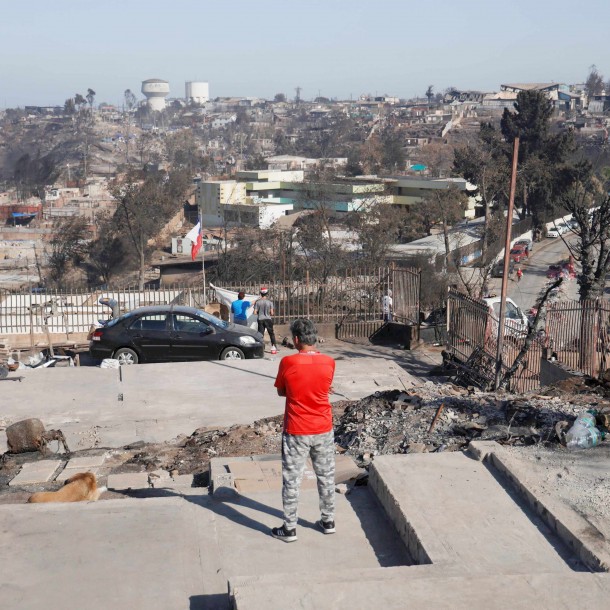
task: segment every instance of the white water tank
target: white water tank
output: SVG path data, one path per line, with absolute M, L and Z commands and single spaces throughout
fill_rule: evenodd
M 198 104 L 203 104 L 209 100 L 209 86 L 208 82 L 198 81 L 187 81 L 185 84 L 185 98 L 187 103 L 192 102 Z
M 154 111 L 162 111 L 165 107 L 165 99 L 170 91 L 168 81 L 160 79 L 149 79 L 142 82 L 142 86 L 141 90 L 147 99 L 149 108 Z

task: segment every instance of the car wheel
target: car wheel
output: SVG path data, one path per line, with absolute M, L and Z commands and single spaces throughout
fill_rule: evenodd
M 139 360 L 137 353 L 133 350 L 129 348 L 119 348 L 114 354 L 114 358 L 118 360 L 121 365 L 127 365 L 138 364 Z
M 220 356 L 220 360 L 238 360 L 245 359 L 245 356 L 242 350 L 236 347 L 228 347 L 223 350 Z

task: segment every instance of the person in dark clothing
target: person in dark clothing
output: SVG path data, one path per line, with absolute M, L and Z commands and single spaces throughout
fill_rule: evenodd
M 257 300 L 254 312 L 258 317 L 258 332 L 264 336 L 265 330 L 268 332 L 271 343 L 271 353 L 276 355 L 277 351 L 276 339 L 274 331 L 273 319 L 274 313 L 274 306 L 272 301 L 268 297 L 268 288 L 262 288 L 260 292 L 260 299 Z

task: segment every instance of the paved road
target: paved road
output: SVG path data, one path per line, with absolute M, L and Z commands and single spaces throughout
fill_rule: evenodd
M 535 305 L 542 289 L 546 286 L 548 281 L 546 275 L 549 265 L 558 263 L 568 258 L 569 254 L 566 244 L 560 239 L 553 239 L 547 238 L 540 243 L 536 243 L 529 261 L 522 266 L 523 276 L 519 283 L 516 279 L 516 274 L 509 280 L 508 295 L 526 312 Z M 572 279 L 564 283 L 563 289 L 564 293 L 562 299 L 578 300 L 578 288 L 576 280 Z M 492 285 L 495 292 L 499 295 L 501 287 L 501 279 L 494 279 Z

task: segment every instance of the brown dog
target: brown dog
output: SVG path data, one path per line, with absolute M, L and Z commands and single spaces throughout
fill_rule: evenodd
M 66 480 L 63 487 L 57 491 L 53 492 L 39 492 L 35 493 L 28 499 L 28 503 L 67 502 L 92 501 L 97 501 L 99 497 L 106 489 L 105 487 L 98 488 L 95 474 L 88 472 L 76 474 Z

